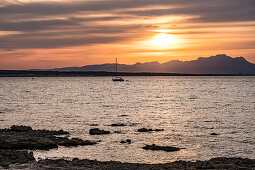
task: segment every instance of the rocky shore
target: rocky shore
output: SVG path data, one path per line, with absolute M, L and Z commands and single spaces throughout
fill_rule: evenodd
M 214 158 L 207 161 L 198 161 L 194 162 L 186 161 L 178 161 L 170 163 L 162 164 L 148 164 L 128 163 L 124 163 L 112 161 L 103 162 L 95 160 L 90 160 L 86 159 L 80 160 L 76 158 L 72 160 L 66 160 L 62 159 L 54 160 L 47 159 L 38 161 L 38 162 L 34 161 L 24 164 L 19 164 L 21 163 L 14 164 L 9 167 L 11 169 L 36 169 L 40 170 L 47 169 L 74 169 L 95 170 L 93 169 L 102 170 L 131 170 L 135 169 L 140 170 L 160 170 L 171 169 L 175 170 L 180 169 L 187 169 L 191 170 L 200 169 L 221 169 L 238 170 L 236 169 L 255 170 L 255 160 L 238 158 Z
M 179 161 L 163 164 L 150 164 L 128 163 L 124 163 L 112 161 L 103 162 L 95 160 L 90 160 L 86 159 L 80 160 L 76 158 L 72 160 L 66 160 L 62 159 L 52 160 L 48 159 L 36 161 L 31 150 L 39 149 L 40 150 L 46 150 L 54 148 L 58 148 L 58 146 L 64 146 L 66 147 L 84 145 L 93 145 L 97 144 L 96 142 L 77 138 L 69 138 L 69 133 L 62 130 L 55 131 L 45 130 L 34 130 L 28 126 L 17 126 L 13 125 L 8 129 L 0 129 L 0 169 L 8 168 L 11 169 L 114 169 L 124 169 L 174 169 L 255 169 L 255 160 L 251 159 L 235 158 L 214 158 L 207 161 L 198 161 L 194 162 L 184 161 Z M 160 146 L 153 144 L 144 146 L 143 149 L 148 150 L 156 151 L 160 150 L 170 152 L 178 151 L 182 148 L 178 148 L 169 146 Z M 97 135 L 110 134 L 110 132 L 95 128 L 90 130 L 90 135 Z M 130 144 L 132 140 L 128 139 L 120 142 Z
M 69 134 L 70 133 L 62 130 L 55 131 L 43 130 L 33 130 L 31 127 L 27 126 L 17 126 L 13 125 L 8 129 L 0 129 L 0 149 L 10 149 L 14 150 L 25 149 L 33 150 L 35 149 L 46 150 L 56 148 L 58 148 L 58 146 L 70 146 L 89 145 L 93 145 L 97 143 L 88 140 L 84 140 L 76 138 L 68 138 Z

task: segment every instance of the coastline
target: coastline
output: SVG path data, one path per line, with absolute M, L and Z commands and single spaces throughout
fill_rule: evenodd
M 0 77 L 98 77 L 117 76 L 255 76 L 255 74 L 243 74 L 239 73 L 235 74 L 193 74 L 171 73 L 167 73 L 139 72 L 119 72 L 116 74 L 115 72 L 97 71 L 38 71 L 20 70 L 0 70 Z
M 240 169 L 252 170 L 255 169 L 255 159 L 232 158 L 228 158 L 220 157 L 218 158 L 213 158 L 207 161 L 198 161 L 194 162 L 186 161 L 178 161 L 162 164 L 150 164 L 128 163 L 124 163 L 112 161 L 100 162 L 102 161 L 84 159 L 80 160 L 76 158 L 72 160 L 66 160 L 62 159 L 52 160 L 51 159 L 39 160 L 38 162 L 34 161 L 28 163 L 22 164 L 14 164 L 9 167 L 11 169 L 84 169 L 88 170 L 89 169 L 114 170 L 130 170 L 134 169 L 147 170 L 155 169 L 159 170 L 168 169 L 196 169 Z
M 72 160 L 67 160 L 60 158 L 54 160 L 48 159 L 40 160 L 36 161 L 33 155 L 33 150 L 48 150 L 54 148 L 58 148 L 58 146 L 72 147 L 88 145 L 96 145 L 98 143 L 94 141 L 83 140 L 78 138 L 70 138 L 68 132 L 62 130 L 52 131 L 43 129 L 41 130 L 35 130 L 28 126 L 18 126 L 14 125 L 7 129 L 0 129 L 0 168 L 19 169 L 117 169 L 187 169 L 255 169 L 255 159 L 241 158 L 231 158 L 221 157 L 215 158 L 205 161 L 197 161 L 193 162 L 189 161 L 178 161 L 161 164 L 126 163 L 114 161 L 105 161 L 105 162 L 94 160 L 73 158 Z M 167 146 L 167 147 L 157 146 L 153 144 L 149 146 L 145 149 L 169 151 L 178 151 L 179 149 Z M 97 131 L 95 135 L 102 135 L 104 131 Z

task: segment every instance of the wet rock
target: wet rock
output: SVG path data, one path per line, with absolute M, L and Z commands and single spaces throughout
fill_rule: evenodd
M 125 140 L 122 140 L 120 143 L 124 144 L 125 143 L 131 144 L 131 140 L 129 139 Z
M 164 129 L 153 129 L 155 130 L 151 130 L 154 131 L 164 131 Z
M 81 139 L 76 138 L 70 139 L 66 137 L 60 137 L 57 135 L 66 135 L 69 133 L 68 132 L 61 130 L 57 131 L 41 130 L 34 130 L 30 127 L 20 126 L 13 126 L 9 129 L 0 129 L 0 149 L 10 149 L 14 150 L 23 149 L 28 149 L 35 150 L 33 149 L 47 150 L 55 148 L 58 148 L 58 145 L 65 146 L 91 145 L 96 143 L 89 141 L 84 141 Z
M 95 160 L 91 160 L 85 159 L 81 160 L 76 158 L 72 160 L 66 160 L 62 159 L 54 160 L 47 159 L 45 160 L 41 160 L 32 168 L 37 169 L 111 169 L 115 170 L 124 169 L 126 170 L 131 169 L 137 169 L 144 170 L 159 169 L 157 170 L 170 169 L 178 170 L 181 169 L 246 169 L 251 170 L 255 169 L 255 159 L 229 158 L 214 158 L 208 161 L 198 161 L 194 162 L 186 161 L 178 161 L 169 163 L 161 164 L 150 164 L 128 163 L 124 163 L 113 161 L 102 162 Z M 17 166 L 16 169 L 20 169 Z
M 120 117 L 126 117 L 130 115 L 128 115 L 122 114 L 124 115 L 120 115 Z
M 181 149 L 177 147 L 165 146 L 158 146 L 154 144 L 150 145 L 147 145 L 143 147 L 143 149 L 148 150 L 160 150 L 168 152 L 178 151 Z
M 146 132 L 159 131 L 164 131 L 164 129 L 151 129 L 141 128 L 136 131 L 138 132 Z
M 98 128 L 92 128 L 94 129 L 90 129 L 89 134 L 92 135 L 99 135 L 110 134 L 110 131 L 101 130 Z
M 90 124 L 90 126 L 98 126 L 98 124 Z
M 80 146 L 89 145 L 93 145 L 97 143 L 95 142 L 94 142 L 87 140 L 84 141 L 84 140 L 77 138 L 71 138 L 73 139 L 65 138 L 60 138 L 58 142 L 57 141 L 58 145 L 62 146 L 66 146 L 68 147 L 73 146 L 77 146 L 82 145 Z
M 216 133 L 212 133 L 209 135 L 215 135 L 213 136 L 220 135 Z
M 8 168 L 10 164 L 21 163 L 27 163 L 31 161 L 34 161 L 35 159 L 32 152 L 24 151 L 8 150 L 0 150 L 0 166 L 5 167 L 3 168 Z
M 25 126 L 21 125 L 21 126 L 14 125 L 10 127 L 11 130 L 17 132 L 26 132 L 31 130 L 33 129 L 29 126 Z
M 54 138 L 40 136 L 18 135 L 12 135 L 8 136 L 5 136 L 0 138 L 0 149 L 37 149 L 46 150 L 58 147 L 57 142 L 54 141 Z
M 95 160 L 81 159 L 75 158 L 71 160 L 58 159 L 56 160 L 47 159 L 36 162 L 35 161 L 25 164 L 20 165 L 20 164 L 11 165 L 10 167 L 13 169 L 24 169 L 25 166 L 27 170 L 28 169 L 43 169 L 41 170 L 48 169 L 91 169 L 117 170 L 122 169 L 126 170 L 133 169 L 146 170 L 150 170 L 154 169 L 161 170 L 171 169 L 175 170 L 184 169 L 188 169 L 192 170 L 199 169 L 236 169 L 255 170 L 255 159 L 231 158 L 214 158 L 207 161 L 198 161 L 194 162 L 186 161 L 178 161 L 162 164 L 151 164 L 129 163 L 123 163 L 115 161 L 109 161 L 103 162 Z
M 111 126 L 127 126 L 125 124 L 121 123 L 113 123 L 115 124 L 111 124 Z

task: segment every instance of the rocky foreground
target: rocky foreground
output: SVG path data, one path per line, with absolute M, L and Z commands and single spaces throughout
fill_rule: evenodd
M 0 129 L 0 149 L 10 149 L 15 150 L 24 149 L 35 150 L 33 149 L 46 150 L 56 148 L 58 148 L 58 146 L 67 146 L 67 147 L 71 146 L 88 145 L 93 145 L 97 143 L 88 140 L 84 140 L 77 138 L 68 138 L 69 134 L 70 133 L 62 130 L 55 131 L 43 130 L 33 130 L 31 127 L 27 126 L 17 126 L 13 125 L 8 129 Z
M 112 161 L 103 162 L 95 160 L 90 160 L 86 159 L 80 160 L 76 158 L 72 160 L 66 160 L 62 159 L 54 160 L 47 159 L 38 161 L 39 162 L 33 161 L 28 162 L 30 163 L 21 164 L 21 163 L 10 165 L 9 169 L 37 169 L 41 170 L 46 169 L 78 169 L 91 170 L 95 169 L 100 170 L 130 170 L 134 169 L 143 170 L 151 170 L 155 169 L 159 170 L 168 169 L 191 169 L 189 170 L 198 169 L 226 169 L 233 170 L 237 169 L 250 170 L 255 170 L 255 160 L 238 158 L 214 158 L 207 161 L 198 161 L 194 162 L 178 161 L 170 163 L 162 164 L 148 164 L 128 163 L 124 163 Z
M 71 146 L 88 145 L 95 145 L 96 142 L 74 138 L 69 138 L 69 133 L 62 130 L 57 131 L 41 130 L 34 130 L 28 126 L 17 126 L 13 125 L 8 129 L 0 129 L 0 169 L 8 168 L 11 169 L 78 169 L 114 169 L 112 170 L 139 169 L 143 170 L 150 169 L 255 169 L 255 160 L 251 159 L 235 158 L 216 158 L 206 161 L 199 161 L 193 162 L 179 161 L 163 164 L 148 164 L 128 163 L 124 163 L 112 161 L 103 162 L 95 160 L 90 160 L 86 159 L 80 160 L 76 158 L 72 160 L 63 160 L 65 159 L 52 160 L 48 159 L 36 161 L 33 155 L 33 151 L 27 151 L 36 149 L 45 150 L 55 148 L 59 146 L 63 146 L 67 147 Z M 181 149 L 179 148 L 168 146 L 158 146 L 153 144 L 151 145 L 147 145 L 142 149 L 149 150 L 153 150 L 155 151 L 160 150 L 169 152 L 178 151 Z M 101 135 L 110 134 L 110 132 L 95 128 L 90 131 L 90 135 Z M 131 143 L 130 138 L 125 141 L 121 141 L 121 143 Z

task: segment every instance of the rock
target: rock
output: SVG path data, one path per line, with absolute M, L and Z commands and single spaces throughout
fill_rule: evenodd
M 184 169 L 188 169 L 192 170 L 199 169 L 216 169 L 214 170 L 223 169 L 240 169 L 255 170 L 255 159 L 231 158 L 214 158 L 207 161 L 197 161 L 193 162 L 187 161 L 179 161 L 171 162 L 163 164 L 152 164 L 130 163 L 125 163 L 114 161 L 109 161 L 103 162 L 95 160 L 81 159 L 75 158 L 71 160 L 59 159 L 50 160 L 52 159 L 39 160 L 38 163 L 34 161 L 26 164 L 19 165 L 19 164 L 9 166 L 13 169 L 24 169 L 24 167 L 28 167 L 25 169 L 38 169 L 42 170 L 47 169 L 80 169 L 78 170 L 84 169 L 113 170 L 129 170 L 133 169 L 146 170 L 162 170 L 171 169 L 175 170 Z
M 27 163 L 31 161 L 34 161 L 35 159 L 32 152 L 24 151 L 8 150 L 0 150 L 0 166 L 5 167 L 3 168 L 8 168 L 10 164 L 19 163 Z
M 18 135 L 12 135 L 10 136 L 5 136 L 1 138 L 0 139 L 0 149 L 37 149 L 46 150 L 58 147 L 57 142 L 54 141 L 53 138 L 46 137 L 40 136 L 36 136 L 22 135 L 24 136 Z
M 90 129 L 89 134 L 92 135 L 99 135 L 110 134 L 110 131 L 101 130 L 98 128 L 92 128 L 94 129 Z
M 98 126 L 98 124 L 90 124 L 90 126 Z
M 164 131 L 164 129 L 151 129 L 141 128 L 136 131 L 138 132 L 146 132 L 159 131 Z
M 149 132 L 153 130 L 151 129 L 141 128 L 136 131 L 140 132 Z
M 125 124 L 121 123 L 114 123 L 116 124 L 111 124 L 111 126 L 127 126 Z
M 83 141 L 82 139 L 74 138 L 70 139 L 66 137 L 60 137 L 56 135 L 59 135 L 68 134 L 68 132 L 61 130 L 56 131 L 42 130 L 34 130 L 30 127 L 20 126 L 12 126 L 11 129 L 0 129 L 0 149 L 10 149 L 15 150 L 22 149 L 26 149 L 35 150 L 33 149 L 47 150 L 55 148 L 58 148 L 58 145 L 65 146 L 91 145 L 96 143 L 95 142 L 87 141 Z
M 180 148 L 168 146 L 158 146 L 154 144 L 150 145 L 147 145 L 143 147 L 143 149 L 148 150 L 160 150 L 168 152 L 179 151 L 180 149 Z
M 120 117 L 127 117 L 129 115 L 122 114 L 124 115 L 120 115 Z
M 33 129 L 29 126 L 25 126 L 21 125 L 21 126 L 14 125 L 10 127 L 11 130 L 17 132 L 24 132 L 32 130 Z
M 80 146 L 89 145 L 93 145 L 97 143 L 95 142 L 94 142 L 87 140 L 84 141 L 84 140 L 77 138 L 72 138 L 71 140 L 67 138 L 60 138 L 58 142 L 57 141 L 58 145 L 63 146 L 68 146 L 66 147 L 73 146 L 77 146 L 82 145 Z
M 214 133 L 209 134 L 211 135 L 215 135 L 215 136 L 220 134 Z
M 125 143 L 131 144 L 131 140 L 129 139 L 125 140 L 122 140 L 120 143 L 124 144 Z

